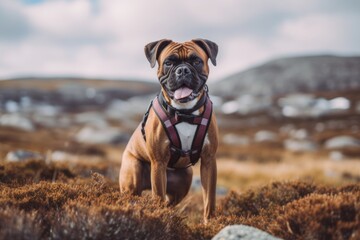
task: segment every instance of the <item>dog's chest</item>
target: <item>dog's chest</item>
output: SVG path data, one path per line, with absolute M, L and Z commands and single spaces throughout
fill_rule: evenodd
M 191 149 L 192 144 L 195 134 L 197 127 L 197 125 L 190 124 L 186 122 L 183 122 L 176 124 L 176 126 L 175 126 L 179 136 L 181 142 L 182 150 L 187 151 Z

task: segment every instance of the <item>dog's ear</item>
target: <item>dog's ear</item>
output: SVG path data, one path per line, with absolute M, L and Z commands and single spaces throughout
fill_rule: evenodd
M 152 68 L 155 66 L 157 59 L 161 52 L 166 46 L 172 42 L 172 40 L 167 39 L 163 39 L 158 41 L 152 42 L 146 45 L 144 51 L 145 49 L 145 54 Z
M 193 39 L 192 41 L 203 49 L 207 54 L 211 61 L 214 66 L 216 66 L 216 59 L 218 52 L 218 45 L 215 43 L 209 40 L 203 39 Z

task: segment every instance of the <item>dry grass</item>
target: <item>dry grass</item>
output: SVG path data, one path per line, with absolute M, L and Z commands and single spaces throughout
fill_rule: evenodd
M 341 186 L 345 184 L 360 183 L 360 162 L 358 158 L 347 158 L 340 161 L 330 160 L 327 155 L 312 153 L 294 153 L 284 152 L 282 155 L 282 161 L 278 162 L 271 161 L 265 162 L 261 162 L 249 160 L 245 161 L 241 161 L 229 158 L 217 158 L 218 185 L 226 187 L 228 189 L 240 192 L 259 187 L 274 181 L 287 181 L 291 180 L 310 181 L 332 186 Z M 194 174 L 200 176 L 200 169 L 198 165 L 194 167 Z M 262 152 L 263 148 L 259 148 L 257 152 Z
M 275 182 L 240 194 L 233 191 L 219 202 L 216 218 L 207 225 L 201 224 L 202 212 L 202 197 L 200 193 L 193 193 L 176 208 L 169 208 L 156 199 L 152 199 L 147 192 L 144 197 L 136 197 L 120 194 L 117 183 L 97 172 L 96 167 L 91 175 L 84 166 L 73 166 L 70 170 L 65 164 L 46 164 L 40 161 L 31 161 L 23 163 L 0 163 L 0 239 L 156 239 L 209 239 L 227 224 L 245 224 L 260 228 L 284 239 L 358 239 L 360 226 L 360 184 L 350 185 L 346 187 L 329 187 L 301 181 L 283 182 Z
M 219 231 L 222 227 L 232 224 L 244 224 L 256 227 L 284 239 L 322 239 L 326 240 L 337 239 L 359 239 L 360 235 L 360 184 L 340 188 L 326 187 L 304 182 L 295 181 L 293 182 L 276 182 L 257 189 L 248 191 L 243 194 L 232 192 L 220 203 L 217 216 L 209 227 L 202 228 L 198 231 L 199 235 L 208 238 Z
M 52 176 L 36 177 L 41 173 L 52 173 L 52 169 L 40 169 L 31 166 L 41 163 L 34 162 L 27 166 L 29 172 L 33 171 L 32 175 L 28 174 L 27 183 L 16 181 L 1 184 L 0 207 L 0 239 L 7 239 L 87 239 L 186 239 L 190 238 L 189 228 L 183 223 L 183 218 L 172 209 L 168 208 L 158 200 L 147 197 L 135 197 L 119 194 L 118 185 L 97 173 L 93 173 L 90 178 L 76 178 L 64 176 L 56 180 Z

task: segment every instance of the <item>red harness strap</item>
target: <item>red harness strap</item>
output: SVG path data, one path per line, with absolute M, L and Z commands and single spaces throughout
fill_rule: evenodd
M 201 116 L 189 115 L 180 114 L 175 112 L 174 116 L 170 116 L 165 110 L 159 102 L 158 96 L 152 102 L 152 106 L 154 110 L 161 122 L 166 132 L 171 144 L 170 147 L 170 151 L 171 155 L 169 163 L 169 167 L 172 168 L 176 163 L 180 157 L 189 157 L 191 163 L 187 167 L 194 165 L 198 162 L 201 152 L 207 131 L 210 124 L 212 113 L 212 103 L 208 97 L 206 99 L 204 112 Z M 194 136 L 191 149 L 187 151 L 182 150 L 181 141 L 175 125 L 181 122 L 186 122 L 198 125 L 196 132 Z M 145 135 L 143 132 L 144 138 L 145 140 Z

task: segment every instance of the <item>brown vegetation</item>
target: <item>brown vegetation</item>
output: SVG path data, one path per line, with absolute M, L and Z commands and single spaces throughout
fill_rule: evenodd
M 227 225 L 241 222 L 241 223 L 253 226 L 285 239 L 358 239 L 360 236 L 360 185 L 351 185 L 344 187 L 335 188 L 315 185 L 310 183 L 297 182 L 276 182 L 256 190 L 249 191 L 241 195 L 233 192 L 228 195 L 223 201 L 218 212 L 223 214 L 218 220 L 219 222 Z
M 200 223 L 201 215 L 201 195 L 195 192 L 177 208 L 169 208 L 159 201 L 150 197 L 148 192 L 142 197 L 134 197 L 120 194 L 117 183 L 96 172 L 89 175 L 86 168 L 82 166 L 69 169 L 65 165 L 49 164 L 39 161 L 31 161 L 22 163 L 0 163 L 0 239 L 159 239 L 209 239 L 225 226 L 231 224 L 247 224 L 264 230 L 284 239 L 358 239 L 360 235 L 360 184 L 337 188 L 317 185 L 312 183 L 298 181 L 286 182 L 277 182 L 243 193 L 231 192 L 219 202 L 217 217 L 206 226 Z
M 62 178 L 56 180 L 51 176 L 52 170 L 42 165 L 46 169 L 37 169 L 40 163 L 36 162 L 27 165 L 28 171 L 34 174 L 28 174 L 28 184 L 23 185 L 16 181 L 1 184 L 0 207 L 0 239 L 43 239 L 47 238 L 54 239 L 170 239 L 178 239 L 189 238 L 189 231 L 187 226 L 183 224 L 183 218 L 172 209 L 168 208 L 158 200 L 147 197 L 133 197 L 119 194 L 117 184 L 106 179 L 100 174 L 94 172 L 90 178 L 73 178 L 72 174 L 63 174 Z M 4 168 L 8 168 L 10 164 L 5 164 Z M 60 171 L 61 173 L 70 171 Z M 22 170 L 20 165 L 19 172 Z M 43 181 L 38 182 L 39 178 Z

